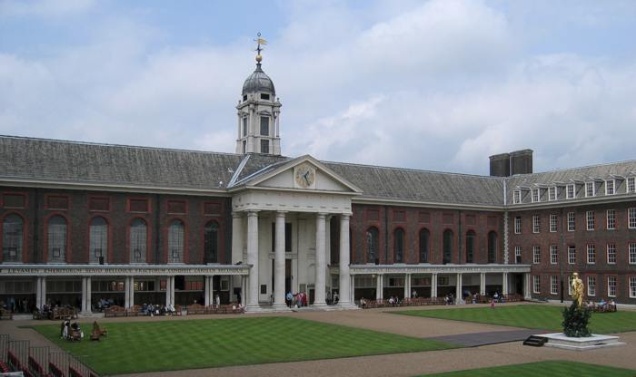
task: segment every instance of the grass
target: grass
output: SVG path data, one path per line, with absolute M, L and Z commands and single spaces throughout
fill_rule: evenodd
M 564 307 L 541 305 L 513 305 L 507 306 L 503 304 L 493 309 L 489 307 L 464 308 L 460 310 L 456 308 L 433 310 L 413 310 L 394 312 L 395 314 L 406 315 L 490 324 L 554 331 L 563 331 L 561 324 L 563 320 L 562 313 Z M 619 311 L 611 313 L 593 313 L 589 323 L 589 327 L 593 334 L 607 334 L 632 331 L 636 331 L 636 311 Z
M 571 377 L 630 377 L 634 376 L 634 371 L 630 370 L 611 367 L 580 363 L 567 361 L 544 361 L 540 362 L 494 367 L 428 375 L 426 377 L 506 377 L 510 376 L 521 377 L 541 377 L 548 376 Z
M 292 361 L 300 361 L 396 353 L 416 352 L 454 348 L 453 346 L 436 341 L 377 332 L 286 317 L 262 317 L 254 318 L 209 319 L 145 322 L 112 322 L 101 326 L 108 330 L 108 337 L 98 341 L 69 342 L 60 339 L 59 324 L 33 326 L 36 330 L 82 361 L 101 375 L 106 375 L 258 364 Z M 80 323 L 87 337 L 91 327 L 89 323 Z

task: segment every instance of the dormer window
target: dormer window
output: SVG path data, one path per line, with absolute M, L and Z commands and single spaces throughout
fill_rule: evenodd
M 270 100 L 270 95 L 265 93 L 261 93 L 260 96 L 261 99 L 264 100 Z
M 514 204 L 518 204 L 521 203 L 521 190 L 514 190 L 513 195 L 513 202 Z
M 575 184 L 568 184 L 566 188 L 566 199 L 574 199 L 575 197 Z
M 532 190 L 532 202 L 540 202 L 540 189 L 537 188 L 537 189 Z
M 586 197 L 594 197 L 595 195 L 595 183 L 593 182 L 587 182 L 585 183 L 586 193 Z
M 631 177 L 627 178 L 627 193 L 632 193 L 636 192 L 636 177 Z
M 557 188 L 556 186 L 552 186 L 548 188 L 548 200 L 551 201 L 555 201 L 557 198 Z
M 612 179 L 610 180 L 605 181 L 605 194 L 608 195 L 614 195 L 615 193 L 615 180 Z

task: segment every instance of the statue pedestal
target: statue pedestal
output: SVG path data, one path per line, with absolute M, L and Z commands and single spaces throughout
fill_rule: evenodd
M 626 344 L 619 341 L 619 336 L 597 335 L 593 335 L 589 337 L 568 337 L 562 333 L 551 333 L 549 334 L 539 334 L 536 336 L 549 339 L 545 345 L 545 346 L 578 351 L 582 351 L 608 347 L 620 346 Z

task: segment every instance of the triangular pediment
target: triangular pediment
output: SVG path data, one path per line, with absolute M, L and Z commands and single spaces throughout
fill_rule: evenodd
M 260 189 L 283 190 L 291 190 L 311 193 L 312 192 L 358 195 L 361 194 L 361 190 L 346 179 L 336 173 L 316 159 L 309 155 L 304 155 L 267 168 L 255 173 L 236 184 L 235 189 L 248 189 L 253 188 Z

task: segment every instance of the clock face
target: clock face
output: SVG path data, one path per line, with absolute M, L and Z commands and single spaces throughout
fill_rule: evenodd
M 295 170 L 295 179 L 297 184 L 302 187 L 309 187 L 313 185 L 315 180 L 315 169 L 313 166 L 306 164 L 302 164 L 297 166 Z

